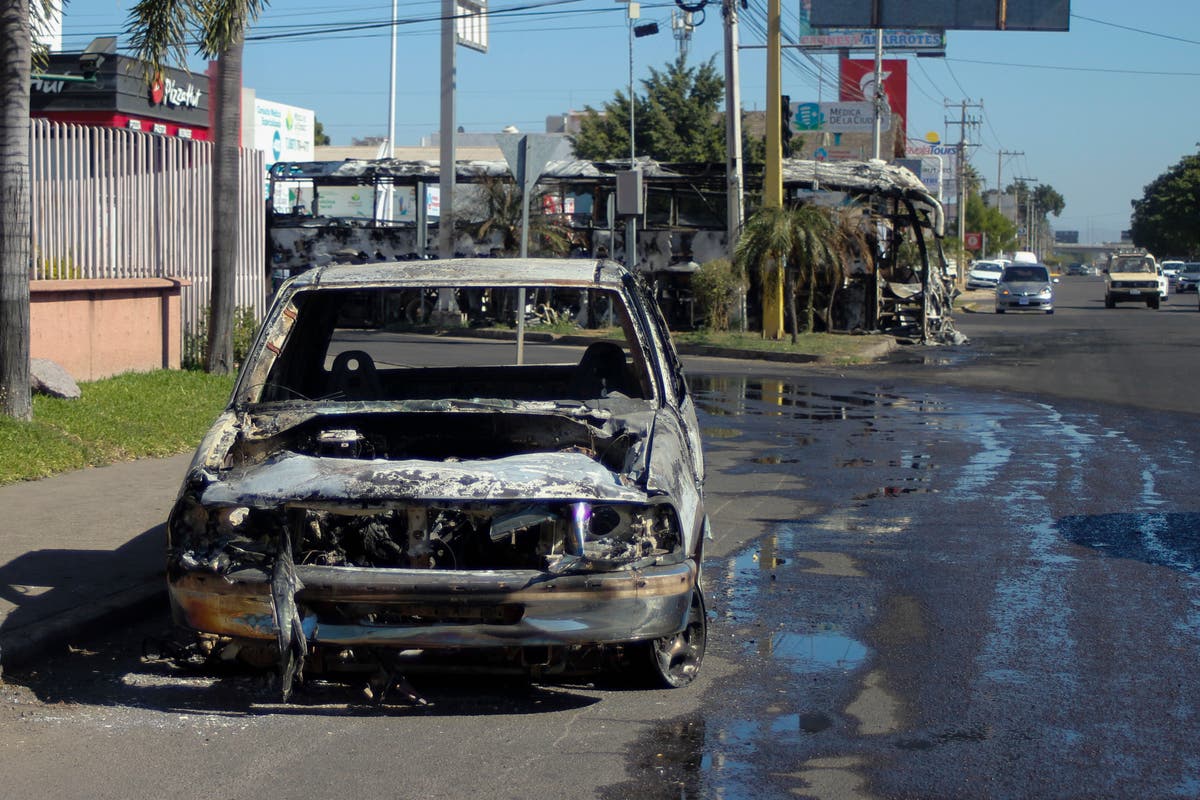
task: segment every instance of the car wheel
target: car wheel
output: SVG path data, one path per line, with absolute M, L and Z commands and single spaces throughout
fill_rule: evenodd
M 1046 314 L 1051 315 L 1055 312 L 1054 311 L 1053 309 L 1048 309 L 1046 312 Z
M 1147 299 L 1147 305 L 1149 308 L 1157 310 L 1159 307 L 1159 300 L 1157 296 Z
M 705 653 L 707 634 L 707 614 L 702 592 L 698 584 L 693 589 L 686 628 L 680 633 L 636 645 L 635 661 L 646 685 L 655 688 L 679 688 L 690 684 L 698 674 Z
M 1105 307 L 1108 309 L 1113 309 L 1115 306 L 1115 302 L 1111 297 L 1106 295 L 1105 300 Z

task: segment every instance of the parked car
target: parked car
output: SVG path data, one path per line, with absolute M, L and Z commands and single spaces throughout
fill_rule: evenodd
M 1175 284 L 1175 289 L 1177 293 L 1188 293 L 1197 292 L 1197 287 L 1200 286 L 1200 262 L 1185 262 L 1177 276 Z
M 1058 278 L 1051 278 L 1048 268 L 1044 265 L 1022 263 L 1007 266 L 1004 270 L 995 291 L 995 313 L 1002 314 L 1009 310 L 1020 311 L 1041 311 L 1047 314 L 1054 314 L 1054 298 L 1053 285 L 1058 282 Z
M 396 674 L 464 653 L 493 665 L 534 671 L 633 670 L 654 685 L 673 688 L 691 683 L 703 661 L 707 623 L 699 575 L 707 524 L 702 491 L 704 467 L 695 409 L 663 320 L 642 281 L 614 262 L 577 259 L 459 259 L 440 261 L 332 265 L 300 274 L 281 285 L 240 373 L 229 405 L 202 440 L 168 522 L 167 582 L 174 620 L 278 666 L 283 697 L 307 671 Z M 611 325 L 617 336 L 584 346 L 467 337 L 472 327 L 516 321 L 527 312 L 534 319 Z M 444 308 L 414 318 L 407 310 L 429 296 Z
M 1106 273 L 1105 307 L 1111 309 L 1119 302 L 1144 302 L 1149 308 L 1158 309 L 1165 289 L 1161 271 L 1152 255 L 1141 253 L 1117 253 L 1110 257 Z
M 994 288 L 998 283 L 1006 262 L 994 261 L 976 261 L 971 267 L 968 273 L 966 285 L 968 289 L 981 289 Z

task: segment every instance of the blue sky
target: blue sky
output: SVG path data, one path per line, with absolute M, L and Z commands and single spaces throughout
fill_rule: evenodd
M 1129 224 L 1130 199 L 1140 196 L 1145 185 L 1185 155 L 1197 152 L 1200 135 L 1200 1 L 1170 0 L 1133 4 L 1123 0 L 1073 0 L 1069 33 L 949 32 L 946 59 L 909 59 L 909 132 L 914 135 L 930 130 L 957 141 L 958 128 L 944 125 L 963 99 L 983 104 L 971 159 L 990 187 L 995 181 L 999 150 L 1024 152 L 1003 159 L 1003 184 L 1023 175 L 1054 186 L 1067 200 L 1062 216 L 1051 221 L 1056 228 L 1079 230 L 1083 241 L 1111 240 Z M 496 131 L 509 124 L 527 131 L 543 131 L 545 116 L 602 104 L 628 83 L 629 51 L 624 4 L 610 0 L 491 0 L 494 17 L 488 54 L 458 48 L 458 123 L 469 131 Z M 336 145 L 386 132 L 390 0 L 275 0 L 253 27 L 246 49 L 244 81 L 263 98 L 313 109 Z M 396 143 L 415 144 L 439 128 L 439 24 L 440 0 L 400 3 Z M 64 49 L 82 49 L 93 36 L 122 33 L 130 0 L 74 0 L 66 6 Z M 762 49 L 766 0 L 751 0 L 741 27 L 741 82 L 745 109 L 763 109 L 765 101 L 765 63 Z M 670 28 L 672 3 L 648 2 L 642 5 L 641 22 L 658 21 L 660 34 L 634 40 L 635 79 L 675 58 L 676 44 Z M 815 56 L 825 64 L 826 85 L 821 89 L 814 64 L 795 52 L 783 61 L 783 90 L 795 100 L 831 99 L 835 57 Z M 689 45 L 690 61 L 722 60 L 721 2 L 709 2 Z M 798 0 L 783 0 L 784 38 L 798 30 Z

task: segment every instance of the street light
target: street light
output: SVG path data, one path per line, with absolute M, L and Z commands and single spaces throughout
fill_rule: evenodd
M 628 2 L 629 43 L 629 68 L 630 144 L 631 170 L 636 159 L 635 144 L 635 112 L 633 39 L 658 34 L 659 30 L 658 24 L 654 21 L 634 26 L 634 20 L 640 18 L 640 2 Z

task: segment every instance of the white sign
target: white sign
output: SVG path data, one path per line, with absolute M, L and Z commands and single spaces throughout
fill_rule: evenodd
M 317 216 L 372 219 L 374 215 L 374 191 L 372 186 L 354 186 L 350 187 L 334 186 L 322 186 L 319 191 L 317 200 L 318 204 Z
M 845 102 L 801 103 L 792 103 L 790 107 L 792 131 L 822 131 L 834 133 L 873 132 L 874 110 L 872 101 L 843 101 Z M 891 116 L 886 110 L 881 116 L 881 130 L 890 130 Z
M 823 130 L 831 132 L 872 132 L 874 124 L 874 104 L 869 101 L 822 102 Z M 881 118 L 881 130 L 890 129 L 890 114 L 884 113 Z
M 276 162 L 309 161 L 314 159 L 315 114 L 312 110 L 300 108 L 255 98 L 253 118 L 253 147 L 266 153 L 266 163 L 268 167 Z

